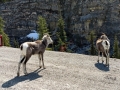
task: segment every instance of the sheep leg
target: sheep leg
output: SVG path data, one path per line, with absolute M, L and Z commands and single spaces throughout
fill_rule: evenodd
M 108 54 L 108 67 L 109 65 L 109 52 Z
M 41 54 L 42 58 L 42 63 L 43 69 L 45 69 L 43 57 L 43 53 Z
M 23 63 L 23 70 L 25 75 L 27 75 L 26 66 L 27 65 Z
M 25 75 L 27 75 L 28 74 L 26 68 L 26 64 L 29 59 L 31 56 L 30 54 L 30 56 L 25 58 L 23 65 L 23 70 Z
M 22 62 L 24 61 L 25 57 L 26 56 L 21 55 L 20 58 L 20 62 L 19 60 L 18 67 L 17 76 L 19 76 L 20 68 Z
M 41 68 L 42 67 L 41 64 L 41 54 L 38 54 L 39 62 L 39 67 Z
M 98 58 L 97 62 L 99 63 L 100 51 L 98 51 Z
M 103 56 L 103 52 L 102 55 L 102 63 L 104 63 Z
M 108 66 L 108 56 L 107 51 L 105 51 L 106 59 L 106 66 Z
M 106 66 L 109 66 L 109 52 L 107 56 Z
M 106 55 L 106 62 L 105 66 L 107 66 L 107 61 L 108 59 Z

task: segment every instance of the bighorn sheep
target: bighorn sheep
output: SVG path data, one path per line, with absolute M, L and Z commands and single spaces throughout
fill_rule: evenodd
M 103 35 L 96 41 L 96 45 L 98 52 L 98 63 L 99 61 L 100 51 L 102 54 L 102 64 L 104 62 L 103 59 L 103 54 L 106 58 L 106 66 L 109 66 L 109 54 L 110 44 L 109 40 L 105 34 Z
M 101 34 L 100 39 L 104 40 L 108 40 L 110 43 L 110 41 L 106 35 L 104 34 L 106 33 L 102 33 L 102 36 Z
M 21 55 L 20 56 L 20 60 L 18 64 L 18 67 L 17 76 L 19 76 L 20 68 L 21 64 L 23 64 L 23 70 L 25 75 L 27 75 L 26 66 L 27 61 L 29 60 L 32 55 L 37 54 L 38 54 L 39 60 L 39 65 L 41 69 L 41 58 L 42 60 L 42 65 L 44 69 L 45 67 L 44 66 L 43 53 L 44 53 L 46 48 L 48 45 L 53 43 L 53 41 L 50 37 L 49 34 L 45 34 L 42 39 L 43 40 L 39 40 L 32 42 L 24 42 L 24 43 L 20 45 Z

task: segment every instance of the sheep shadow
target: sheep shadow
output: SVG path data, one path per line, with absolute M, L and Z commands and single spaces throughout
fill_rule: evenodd
M 40 69 L 40 68 L 34 71 L 35 72 L 27 73 L 29 74 L 25 76 L 25 75 L 17 77 L 17 76 L 8 81 L 7 81 L 4 83 L 2 85 L 3 88 L 8 88 L 17 84 L 20 82 L 26 81 L 27 80 L 31 81 L 36 79 L 42 77 L 42 76 L 38 74 L 39 72 L 43 70 L 44 69 Z
M 99 70 L 106 71 L 110 71 L 109 66 L 108 67 L 106 66 L 102 63 L 95 63 L 95 68 L 96 66 Z

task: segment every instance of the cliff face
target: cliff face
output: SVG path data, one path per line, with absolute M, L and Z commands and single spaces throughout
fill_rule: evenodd
M 98 33 L 101 32 L 105 32 L 108 36 L 109 38 L 113 40 L 115 32 L 116 33 L 117 33 L 119 37 L 120 29 L 120 1 L 118 0 L 66 0 L 64 9 L 64 13 L 65 19 L 68 25 L 67 25 L 70 32 L 72 32 L 73 38 L 77 38 L 74 40 L 78 41 L 79 40 L 81 45 L 86 44 L 86 41 L 84 37 L 86 37 L 88 33 L 92 30 L 94 30 Z M 77 39 L 78 38 L 80 39 Z
M 37 19 L 39 15 L 42 15 L 47 20 L 48 26 L 51 31 L 55 30 L 57 22 L 57 21 L 59 18 L 59 11 L 61 10 L 62 12 L 62 14 L 66 23 L 65 27 L 68 34 L 76 42 L 79 40 L 80 45 L 87 44 L 85 38 L 90 31 L 93 30 L 94 30 L 99 33 L 100 32 L 102 31 L 106 33 L 112 39 L 114 35 L 112 34 L 117 33 L 119 36 L 120 28 L 120 1 L 118 0 L 13 0 L 13 1 L 5 3 L 0 4 L 0 14 L 6 22 L 5 32 L 10 36 L 24 36 L 30 32 L 30 30 L 37 30 Z
M 54 25 L 53 20 L 54 22 L 56 21 L 58 17 L 57 12 L 58 14 L 57 7 L 58 9 L 57 5 L 57 1 L 56 0 L 52 1 L 48 0 L 39 0 L 39 2 L 36 0 L 16 0 L 2 4 L 0 4 L 0 13 L 3 18 L 6 22 L 6 28 L 5 26 L 6 34 L 7 32 L 10 36 L 11 35 L 23 36 L 30 32 L 30 30 L 36 30 L 37 28 L 37 19 L 39 15 L 41 15 L 46 18 L 48 23 L 51 24 L 52 22 L 54 27 Z

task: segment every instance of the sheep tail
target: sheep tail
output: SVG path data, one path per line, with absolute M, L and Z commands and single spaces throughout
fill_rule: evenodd
M 108 47 L 108 42 L 106 41 L 105 42 L 105 43 Z
M 20 49 L 23 50 L 23 45 L 22 46 L 21 44 Z

